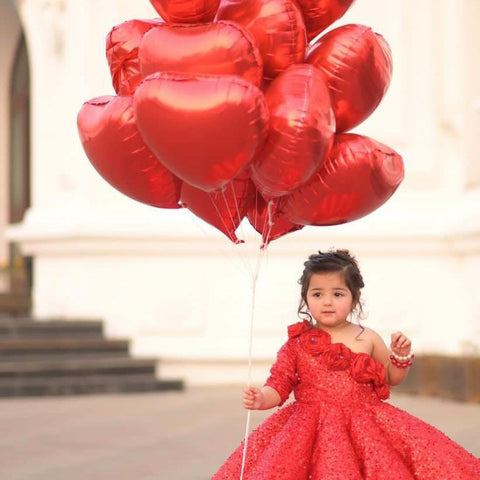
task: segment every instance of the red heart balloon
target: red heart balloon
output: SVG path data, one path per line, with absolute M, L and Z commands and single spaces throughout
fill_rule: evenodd
M 328 89 L 320 71 L 311 65 L 300 64 L 292 66 L 277 77 L 269 86 L 265 96 L 270 114 L 268 138 L 264 148 L 256 157 L 252 165 L 252 178 L 258 190 L 267 198 L 285 195 L 307 181 L 322 163 L 332 144 L 335 130 L 335 121 Z
M 339 134 L 336 138 L 330 154 L 318 172 L 308 183 L 292 193 L 288 198 L 285 207 L 286 214 L 292 222 L 307 225 L 331 225 L 344 223 L 358 219 L 372 212 L 388 200 L 402 181 L 404 174 L 403 163 L 400 155 L 388 147 L 370 138 L 353 134 Z
M 131 97 L 119 97 L 106 96 L 96 98 L 85 103 L 79 112 L 77 121 L 80 137 L 85 151 L 91 163 L 103 178 L 115 188 L 126 195 L 136 200 L 156 207 L 169 208 L 179 208 L 179 201 L 181 182 L 164 167 L 148 149 L 145 145 L 136 127 Z
M 136 20 L 128 21 L 114 27 L 109 33 L 107 37 L 106 48 L 106 54 L 111 74 L 113 86 L 118 95 L 132 95 L 138 85 L 142 79 L 138 58 L 138 49 L 143 36 L 152 28 L 163 23 L 161 19 L 148 21 Z
M 246 179 L 235 179 L 224 187 L 221 191 L 209 192 L 205 192 L 186 183 L 183 184 L 181 195 L 181 201 L 183 205 L 199 217 L 225 234 L 233 243 L 244 243 L 237 239 L 235 232 L 251 205 L 255 195 L 255 190 L 250 180 Z
M 267 246 L 271 241 L 275 240 L 288 233 L 302 229 L 304 225 L 297 225 L 291 222 L 286 215 L 284 210 L 285 198 L 272 199 L 267 202 L 257 193 L 247 214 L 248 220 L 257 232 L 262 235 L 263 242 L 263 246 Z
M 169 23 L 198 23 L 211 22 L 214 18 L 218 8 L 219 0 L 150 0 L 150 2 L 163 19 Z
M 181 179 L 202 190 L 211 191 L 220 189 L 230 181 L 249 165 L 256 151 L 262 144 L 266 135 L 266 129 L 268 114 L 263 94 L 257 87 L 237 76 L 197 75 L 167 72 L 154 74 L 146 78 L 137 89 L 134 96 L 134 103 L 138 127 L 145 142 L 166 167 Z
M 304 17 L 307 31 L 307 37 L 310 41 L 334 22 L 343 16 L 353 3 L 354 0 L 296 0 L 301 9 Z
M 307 61 L 320 69 L 324 74 L 330 89 L 337 126 L 337 132 L 347 131 L 365 120 L 377 107 L 384 95 L 389 85 L 392 73 L 392 62 L 390 49 L 386 41 L 368 27 L 361 25 L 346 25 L 329 32 L 314 43 L 307 57 Z
M 152 29 L 144 36 L 139 49 L 139 57 L 142 75 L 146 76 L 161 71 L 171 71 L 207 74 L 227 74 L 238 75 L 258 86 L 261 84 L 263 74 L 261 57 L 251 35 L 243 28 L 232 22 L 221 21 L 216 23 L 205 25 L 163 25 Z
M 303 62 L 306 51 L 306 32 L 303 18 L 300 9 L 293 0 L 222 0 L 217 15 L 217 20 L 231 20 L 243 26 L 254 36 L 264 62 L 264 75 L 267 80 L 272 79 L 292 64 Z

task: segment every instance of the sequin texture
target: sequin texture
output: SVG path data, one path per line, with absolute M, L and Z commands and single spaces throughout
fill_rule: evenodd
M 367 354 L 353 352 L 342 344 L 332 343 L 329 334 L 312 327 L 306 322 L 300 322 L 288 327 L 289 338 L 279 351 L 266 383 L 278 391 L 284 404 L 293 389 L 295 401 L 280 408 L 251 433 L 248 440 L 244 480 L 480 480 L 480 461 L 436 428 L 384 401 L 389 395 L 385 369 L 382 365 Z M 239 480 L 243 453 L 243 441 L 211 479 L 216 480 Z

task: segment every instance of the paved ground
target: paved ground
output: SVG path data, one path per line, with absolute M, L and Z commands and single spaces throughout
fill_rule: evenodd
M 240 388 L 197 388 L 182 392 L 23 399 L 0 399 L 0 480 L 208 480 L 220 465 L 243 438 L 246 416 L 240 402 Z M 391 402 L 439 428 L 475 455 L 480 457 L 480 406 L 396 394 Z M 254 412 L 252 417 L 253 427 L 272 412 Z

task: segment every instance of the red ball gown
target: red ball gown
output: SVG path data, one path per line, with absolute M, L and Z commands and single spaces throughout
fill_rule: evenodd
M 276 411 L 251 433 L 248 442 L 243 480 L 480 480 L 480 461 L 436 428 L 383 400 L 389 398 L 389 387 L 386 383 L 386 372 L 384 366 L 367 354 L 354 352 L 341 343 L 332 343 L 329 333 L 313 327 L 305 321 L 290 326 L 288 340 L 279 351 L 266 384 L 278 391 L 284 404 L 293 389 L 296 400 Z M 243 453 L 243 441 L 216 473 L 211 480 L 239 480 Z

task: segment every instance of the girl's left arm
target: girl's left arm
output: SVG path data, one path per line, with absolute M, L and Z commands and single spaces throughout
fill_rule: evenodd
M 387 383 L 392 386 L 400 384 L 405 378 L 408 372 L 409 368 L 400 368 L 391 363 L 390 357 L 390 353 L 381 336 L 372 330 L 369 330 L 371 335 L 373 347 L 372 357 L 384 365 L 386 370 Z M 411 350 L 411 341 L 401 332 L 396 332 L 391 335 L 391 351 L 400 356 L 406 356 L 410 354 Z

